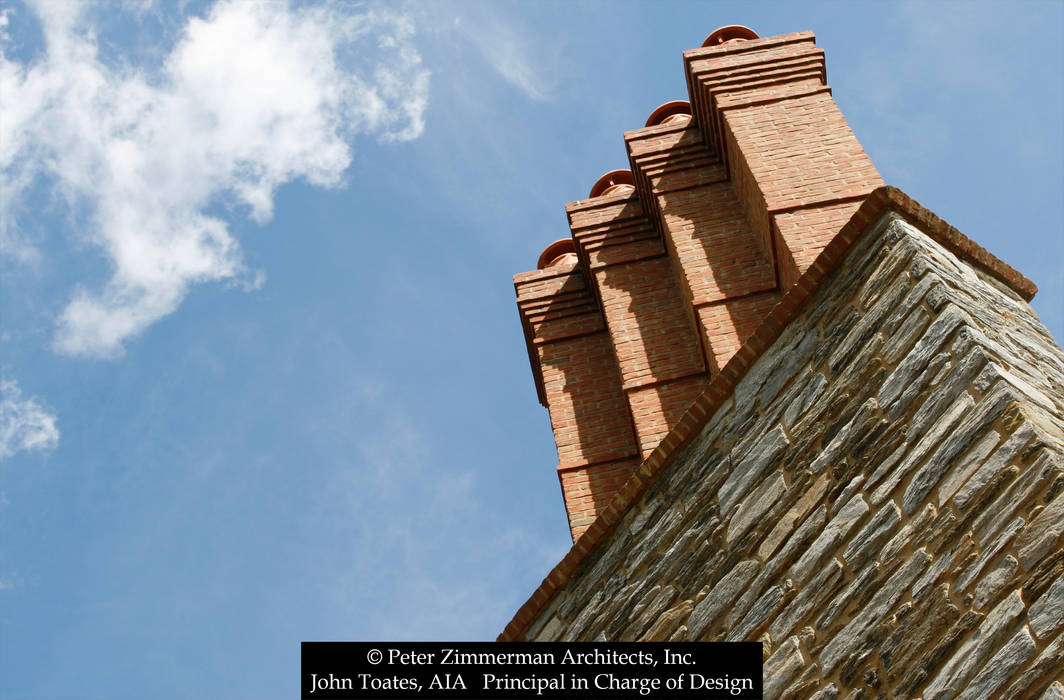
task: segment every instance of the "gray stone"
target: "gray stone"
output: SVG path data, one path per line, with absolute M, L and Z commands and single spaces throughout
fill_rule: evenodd
M 718 492 L 718 497 L 722 514 L 729 514 L 738 501 L 761 476 L 765 469 L 776 463 L 789 444 L 782 428 L 778 427 L 762 437 L 748 453 L 735 460 L 733 470 Z
M 953 697 L 964 688 L 967 682 L 983 665 L 998 648 L 1005 636 L 1023 613 L 1025 608 L 1019 591 L 1014 591 L 993 609 L 971 635 L 950 658 L 935 677 L 924 689 L 924 699 L 931 700 Z
M 727 635 L 726 641 L 748 641 L 767 619 L 783 602 L 785 595 L 784 586 L 777 585 L 771 587 L 765 594 L 758 599 L 745 616 Z
M 858 570 L 866 563 L 869 557 L 873 556 L 894 532 L 900 524 L 900 510 L 893 501 L 887 501 L 848 544 L 843 554 L 843 559 L 851 569 Z
M 1012 555 L 1007 555 L 1001 562 L 977 583 L 973 593 L 973 601 L 972 606 L 976 609 L 982 609 L 990 602 L 994 600 L 1017 571 L 1018 561 Z
M 782 692 L 803 667 L 805 663 L 797 637 L 790 637 L 778 647 L 765 662 L 763 668 L 763 696 L 770 698 L 778 697 Z
M 734 397 L 729 397 L 713 414 L 696 437 L 684 452 L 682 458 L 685 463 L 696 464 L 705 460 L 709 452 L 714 449 L 718 440 L 730 424 L 735 408 Z
M 588 594 L 592 595 L 589 613 L 587 609 L 580 612 L 578 617 L 573 621 L 563 637 L 563 641 L 589 638 L 590 634 L 587 630 L 596 619 L 601 624 L 604 619 L 610 635 L 616 637 L 630 621 L 632 610 L 642 600 L 644 593 L 653 582 L 645 580 L 634 580 L 615 593 L 599 597 L 604 592 L 600 589 Z
M 1045 593 L 1029 608 L 1029 623 L 1031 628 L 1040 640 L 1046 640 L 1064 624 L 1064 575 L 1057 578 Z
M 841 305 L 829 323 L 823 325 L 823 337 L 811 359 L 812 367 L 819 367 L 826 363 L 829 354 L 856 325 L 862 316 L 861 310 L 849 304 Z
M 865 652 L 872 641 L 874 628 L 898 602 L 900 595 L 927 566 L 932 559 L 923 549 L 915 551 L 901 568 L 882 585 L 867 605 L 861 608 L 850 622 L 826 644 L 818 659 L 826 675 L 830 675 L 841 662 L 850 657 Z
M 797 584 L 801 585 L 840 545 L 868 511 L 869 507 L 862 494 L 856 494 L 827 525 L 822 533 L 817 537 L 809 548 L 790 569 L 790 574 Z
M 843 577 L 843 565 L 836 559 L 832 559 L 807 585 L 802 587 L 794 598 L 786 606 L 769 626 L 769 632 L 774 639 L 782 638 L 791 633 L 795 626 L 813 610 L 820 607 L 823 601 L 834 594 Z
M 861 287 L 855 294 L 856 302 L 867 311 L 882 306 L 887 312 L 878 325 L 878 329 L 887 337 L 891 337 L 910 309 L 919 303 L 919 297 L 912 296 L 913 280 L 908 271 L 910 263 L 909 254 L 899 249 L 884 252 L 876 269 L 865 274 L 865 278 Z
M 867 477 L 863 474 L 858 474 L 849 481 L 844 489 L 834 500 L 829 512 L 833 518 L 861 489 Z
M 978 394 L 983 394 L 987 391 L 989 387 L 1000 379 L 1000 374 L 998 373 L 996 364 L 991 364 L 983 369 L 973 382 L 971 389 Z
M 892 364 L 897 362 L 912 346 L 919 335 L 923 334 L 929 323 L 931 316 L 929 312 L 922 307 L 918 306 L 909 313 L 902 324 L 881 349 L 881 355 L 885 361 Z
M 979 700 L 992 697 L 997 691 L 1019 667 L 1035 654 L 1036 645 L 1026 627 L 1022 627 L 1001 649 L 995 652 L 983 668 L 975 676 L 956 698 L 956 700 Z
M 696 542 L 702 539 L 705 533 L 702 528 L 696 527 L 690 529 L 676 539 L 660 558 L 650 562 L 645 575 L 659 580 L 668 581 L 674 580 L 673 574 L 683 568 L 690 558 L 690 552 Z
M 997 538 L 1004 525 L 1023 504 L 1032 499 L 1035 494 L 1041 491 L 1050 483 L 1064 476 L 1064 464 L 1057 460 L 1057 456 L 1048 450 L 1040 450 L 1030 465 L 1024 469 L 1019 478 L 1012 482 L 976 519 L 973 524 L 973 531 L 978 542 L 987 543 Z
M 538 618 L 530 624 L 525 634 L 526 639 L 536 639 L 541 633 L 544 627 L 552 620 L 558 617 L 559 604 L 565 599 L 565 593 L 562 592 L 558 595 L 553 596 L 540 612 Z M 562 621 L 563 627 L 565 623 Z
M 972 325 L 973 321 L 966 312 L 954 305 L 948 305 L 931 324 L 927 330 L 886 381 L 877 396 L 879 404 L 886 407 L 892 404 L 906 388 L 913 385 L 913 381 L 957 327 L 963 324 Z
M 985 566 L 998 555 L 998 553 L 1008 545 L 1016 534 L 1027 522 L 1021 517 L 1016 517 L 1001 536 L 988 544 L 984 549 L 982 553 L 976 560 L 957 575 L 953 589 L 959 593 L 965 592 L 973 581 L 982 571 Z
M 1009 384 L 1021 395 L 1030 402 L 1032 401 L 1052 414 L 1057 412 L 1058 408 L 1048 396 L 1023 378 L 1018 373 L 1007 370 L 996 363 L 992 368 L 1000 378 Z M 1011 357 L 1015 360 L 1015 355 L 1006 353 L 1000 356 Z M 1030 372 L 1028 376 L 1032 376 L 1035 372 Z
M 920 503 L 937 481 L 936 474 L 942 474 L 987 431 L 990 425 L 1015 401 L 1015 397 L 1006 390 L 992 389 L 975 407 L 970 413 L 964 416 L 931 455 L 924 468 L 929 475 L 917 486 L 915 480 L 906 492 L 902 507 L 904 512 L 911 513 Z M 967 484 L 960 489 L 955 501 L 961 509 L 960 494 L 965 491 Z M 979 473 L 988 466 L 984 464 L 972 479 L 974 480 Z
M 565 629 L 565 625 L 557 616 L 550 617 L 549 621 L 532 639 L 537 642 L 544 641 L 556 641 Z
M 783 700 L 795 700 L 808 697 L 822 682 L 819 666 L 815 662 L 805 666 L 794 681 L 782 691 L 782 694 L 778 696 Z M 802 640 L 803 645 L 805 640 Z
M 619 571 L 619 560 L 628 552 L 624 547 L 611 544 L 611 546 L 607 547 L 596 560 L 588 562 L 590 566 L 584 570 L 582 578 L 586 578 L 589 583 L 604 581 L 603 585 L 608 593 L 613 593 L 628 581 L 623 571 Z M 582 607 L 582 601 L 575 597 L 570 597 L 562 602 L 560 610 L 563 616 L 569 619 L 578 614 L 578 610 Z M 623 538 L 619 538 L 614 542 L 623 542 Z
M 980 346 L 970 348 L 959 363 L 953 366 L 944 367 L 942 371 L 948 371 L 947 375 L 941 379 L 937 376 L 931 380 L 930 384 L 935 386 L 935 390 L 917 410 L 909 422 L 909 430 L 911 434 L 919 435 L 924 433 L 937 416 L 944 412 L 948 406 L 955 402 L 956 398 L 966 392 L 975 376 L 989 363 L 989 358 Z M 953 344 L 957 353 L 956 343 Z
M 806 411 L 822 394 L 828 382 L 823 373 L 816 372 L 810 379 L 796 398 L 791 401 L 784 412 L 782 419 L 785 427 L 790 428 L 804 415 Z
M 720 618 L 755 576 L 761 565 L 757 560 L 747 560 L 739 563 L 715 585 L 708 595 L 696 604 L 687 623 L 691 640 L 698 640 L 705 629 Z
M 873 494 L 872 501 L 877 504 L 883 501 L 926 455 L 942 444 L 945 437 L 952 433 L 973 404 L 971 397 L 967 394 L 951 406 L 906 454 L 901 463 L 889 473 Z M 903 505 L 903 512 L 911 513 Z
M 826 466 L 834 463 L 844 457 L 849 449 L 878 418 L 878 405 L 874 398 L 869 398 L 863 403 L 858 411 L 835 435 L 809 467 L 812 472 L 816 473 L 820 471 Z
M 778 547 L 791 532 L 795 526 L 823 496 L 829 484 L 829 480 L 826 475 L 821 475 L 812 483 L 786 513 L 781 516 L 772 530 L 762 542 L 758 551 L 758 555 L 762 560 L 766 560 L 773 555 Z
M 1017 537 L 1015 547 L 1020 564 L 1025 569 L 1031 569 L 1040 558 L 1050 551 L 1059 548 L 1064 537 L 1064 492 L 1056 496 L 1030 523 Z
M 647 641 L 651 642 L 664 640 L 672 635 L 680 622 L 688 617 L 693 607 L 693 600 L 684 600 L 677 606 L 668 610 L 658 618 L 647 632 L 640 637 L 640 641 Z
M 1064 700 L 1064 684 L 1060 681 L 1053 682 L 1042 696 L 1040 700 Z
M 654 523 L 647 526 L 646 531 L 641 537 L 634 539 L 634 546 L 630 547 L 624 560 L 623 567 L 630 576 L 637 573 L 641 568 L 646 558 L 652 555 L 662 543 L 672 541 L 672 536 L 683 524 L 684 514 L 678 506 L 674 505 L 662 511 L 664 512 Z
M 816 629 L 826 631 L 831 628 L 853 600 L 857 597 L 859 592 L 867 590 L 870 583 L 879 576 L 881 567 L 878 561 L 873 560 L 863 569 L 857 575 L 846 587 L 842 592 L 834 596 L 816 622 Z
M 913 697 L 920 694 L 914 691 L 925 683 L 930 672 L 939 667 L 953 652 L 961 642 L 979 623 L 985 616 L 970 610 L 957 617 L 948 628 L 931 639 L 930 644 L 923 652 L 896 677 L 897 683 L 893 690 L 894 697 Z
M 832 682 L 814 694 L 809 696 L 809 700 L 835 700 L 838 698 L 839 692 L 837 687 L 834 682 Z
M 882 561 L 889 561 L 895 558 L 910 542 L 914 533 L 922 533 L 927 525 L 935 519 L 938 511 L 929 502 L 919 516 L 904 524 L 892 538 L 883 547 L 879 556 Z
M 737 435 L 735 440 L 730 443 L 730 458 L 734 464 L 738 464 L 766 434 L 778 428 L 782 428 L 782 417 L 784 405 L 780 403 L 775 403 L 767 406 L 758 414 L 753 415 L 743 435 Z M 777 466 L 783 464 L 782 459 Z
M 884 459 L 878 461 L 878 465 L 876 469 L 868 480 L 866 486 L 866 490 L 875 489 L 869 497 L 870 502 L 877 506 L 882 504 L 889 496 L 891 491 L 896 485 L 896 481 L 887 489 L 877 488 L 885 477 L 892 473 L 895 467 L 910 449 L 909 443 L 902 439 Z
M 925 411 L 933 416 L 936 412 L 932 406 L 928 405 L 935 403 L 941 397 L 945 401 L 946 396 L 953 398 L 957 394 L 952 392 L 944 393 L 943 388 L 940 384 L 948 375 L 952 377 L 952 372 L 956 366 L 953 360 L 951 359 L 945 362 L 931 378 L 928 383 L 929 387 L 933 387 L 934 391 L 930 393 L 928 400 L 923 403 L 918 409 L 918 413 Z M 918 429 L 913 429 L 912 432 L 917 433 Z
M 1025 424 L 1000 445 L 956 492 L 952 499 L 959 511 L 965 510 L 979 491 L 999 473 L 1003 471 L 1020 453 L 1033 436 L 1032 432 L 1029 426 Z M 990 391 L 998 390 L 1000 396 L 1008 396 L 1003 390 L 999 389 L 1000 384 Z
M 959 562 L 964 560 L 967 555 L 972 551 L 974 544 L 970 537 L 964 536 L 954 547 L 950 552 L 938 554 L 929 569 L 912 585 L 911 594 L 914 599 L 920 599 L 940 578 L 947 570 L 955 571 Z
M 689 636 L 687 627 L 685 625 L 681 625 L 672 633 L 666 641 L 672 642 L 683 641 L 691 641 Z
M 640 639 L 644 631 L 660 616 L 666 611 L 678 595 L 678 591 L 670 585 L 654 586 L 644 599 L 637 604 L 632 613 L 633 620 L 618 638 L 623 641 Z
M 579 610 L 579 613 L 564 632 L 562 636 L 562 641 L 573 641 L 580 638 L 586 627 L 592 623 L 596 618 L 600 611 L 600 607 L 606 597 L 600 589 L 592 595 L 585 606 Z M 630 596 L 635 592 L 631 590 L 635 587 L 634 584 L 627 587 Z
M 903 277 L 889 280 L 888 286 L 883 295 L 865 314 L 840 342 L 836 344 L 827 361 L 833 374 L 838 374 L 843 367 L 854 359 L 855 355 L 874 352 L 877 348 L 875 337 L 884 324 L 885 318 L 897 312 L 897 305 L 909 290 L 908 280 Z
M 927 509 L 937 511 L 937 517 L 918 532 L 913 541 L 918 546 L 929 546 L 935 551 L 949 546 L 960 533 L 958 523 L 959 519 L 952 509 L 947 508 L 941 511 L 936 510 L 933 503 L 927 503 Z M 969 535 L 965 530 L 964 535 Z
M 941 584 L 921 600 L 916 600 L 911 603 L 902 605 L 896 615 L 896 626 L 887 638 L 880 646 L 878 653 L 889 676 L 893 678 L 905 672 L 913 659 L 935 639 L 940 637 L 961 615 L 950 599 L 948 584 Z
M 819 333 L 815 328 L 805 333 L 801 340 L 794 349 L 788 352 L 766 379 L 760 390 L 758 399 L 761 406 L 768 406 L 778 395 L 782 387 L 794 377 L 801 369 L 809 364 L 809 358 L 820 342 Z
M 938 484 L 942 477 L 953 464 L 948 458 L 936 458 L 932 457 L 921 468 L 917 470 L 905 491 L 902 500 L 902 511 L 908 514 L 921 504 L 926 496 Z M 961 428 L 963 421 L 959 420 L 969 413 L 975 402 L 968 393 L 964 393 L 943 413 L 943 418 L 950 423 L 949 433 L 953 433 Z M 907 471 L 907 463 L 903 462 L 898 471 Z M 947 433 L 938 433 L 939 438 Z M 918 435 L 923 433 L 919 431 L 913 431 Z
M 727 616 L 728 626 L 734 626 L 756 600 L 765 586 L 774 581 L 787 564 L 789 564 L 798 552 L 806 548 L 818 532 L 822 530 L 826 522 L 826 507 L 821 505 L 805 519 L 776 555 L 766 562 L 761 571 L 729 612 Z
M 928 361 L 927 365 L 911 383 L 905 387 L 898 399 L 892 404 L 882 406 L 890 419 L 895 420 L 901 420 L 910 410 L 913 405 L 918 399 L 925 400 L 934 395 L 931 391 L 931 385 L 942 372 L 952 366 L 953 360 L 952 350 L 948 347 L 944 347 Z
M 768 378 L 782 366 L 790 365 L 790 357 L 811 334 L 814 338 L 805 349 L 808 354 L 815 346 L 815 338 L 818 333 L 816 329 L 808 329 L 799 324 L 789 324 L 783 331 L 772 346 L 755 362 L 735 388 L 734 395 L 737 406 L 754 406 L 758 405 L 756 400 Z M 804 362 L 797 362 L 791 369 L 792 376 Z
M 977 442 L 946 476 L 940 482 L 937 489 L 937 502 L 940 508 L 953 496 L 960 487 L 982 463 L 1000 441 L 1000 434 L 992 430 Z
M 774 475 L 770 473 L 746 500 L 732 518 L 727 531 L 726 540 L 729 544 L 733 543 L 759 521 L 766 512 L 771 509 L 787 490 L 786 481 L 781 473 L 777 472 Z
M 1064 635 L 1058 635 L 1055 639 L 1048 643 L 1035 659 L 1031 660 L 1022 671 L 1001 694 L 1003 700 L 1024 700 L 1037 696 L 1051 687 L 1053 681 L 1064 681 L 1061 670 L 1064 666 Z
M 659 515 L 664 502 L 655 500 L 644 504 L 642 508 L 633 515 L 626 528 L 630 534 L 635 535 L 641 532 L 648 523 L 654 521 L 655 517 Z

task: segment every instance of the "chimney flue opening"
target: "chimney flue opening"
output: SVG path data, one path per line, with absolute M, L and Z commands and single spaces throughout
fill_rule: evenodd
M 691 111 L 690 102 L 683 100 L 676 100 L 662 104 L 653 111 L 647 120 L 645 127 L 649 127 L 663 125 L 685 122 L 691 120 Z
M 757 39 L 760 37 L 751 29 L 741 25 L 729 25 L 719 28 L 711 33 L 702 44 L 703 48 L 716 46 L 733 41 L 743 41 Z
M 593 198 L 613 194 L 617 194 L 625 192 L 630 192 L 634 190 L 634 182 L 632 174 L 630 170 L 620 169 L 608 172 L 599 178 L 595 183 L 590 191 L 589 198 Z
M 542 270 L 567 261 L 570 259 L 575 262 L 577 258 L 575 252 L 575 247 L 572 238 L 564 238 L 556 241 L 547 246 L 541 254 L 537 263 L 537 269 Z

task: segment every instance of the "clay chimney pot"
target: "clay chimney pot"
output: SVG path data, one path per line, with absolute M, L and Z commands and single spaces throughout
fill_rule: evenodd
M 702 44 L 703 48 L 716 46 L 733 41 L 741 41 L 757 39 L 760 37 L 751 29 L 741 25 L 729 25 L 719 28 L 711 33 Z

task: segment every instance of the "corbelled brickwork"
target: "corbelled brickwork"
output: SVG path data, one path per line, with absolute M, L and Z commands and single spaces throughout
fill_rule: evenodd
M 872 189 L 884 184 L 834 102 L 825 79 L 825 58 L 810 31 L 762 39 L 731 42 L 718 46 L 684 52 L 689 90 L 697 119 L 708 126 L 707 134 L 718 153 L 724 154 L 736 191 L 746 210 L 748 220 L 765 247 L 775 252 L 782 290 L 786 290 L 802 274 Z
M 557 300 L 530 285 L 541 278 L 518 275 L 515 279 L 541 401 L 548 406 L 558 445 L 561 480 L 574 541 L 619 488 L 618 476 L 656 448 L 690 404 L 725 365 L 873 189 L 883 183 L 833 101 L 825 81 L 824 56 L 809 32 L 762 39 L 744 29 L 715 36 L 705 47 L 684 54 L 691 103 L 671 102 L 655 111 L 646 127 L 624 134 L 631 170 L 610 173 L 594 186 L 590 198 L 566 205 L 578 266 L 563 262 L 557 274 L 582 275 L 583 282 L 556 286 Z M 602 319 L 593 322 L 591 306 L 577 324 L 601 324 L 602 338 L 556 346 L 556 337 L 536 335 L 541 324 L 525 314 L 553 304 L 569 305 L 572 285 L 584 284 Z M 604 347 L 610 348 L 636 447 L 633 462 L 626 426 L 609 424 L 589 407 L 589 387 L 598 386 L 615 401 L 614 380 L 600 364 Z M 609 458 L 590 459 L 587 434 L 612 446 Z M 565 368 L 541 364 L 546 347 L 564 347 Z M 576 476 L 581 487 L 574 491 L 568 485 Z M 549 382 L 556 391 L 543 392 Z
M 1060 695 L 1064 652 L 1064 355 L 1026 303 L 1034 286 L 896 190 L 875 191 L 646 460 L 506 629 L 500 639 L 762 640 L 765 648 L 765 697 L 1051 698 Z
M 548 406 L 560 461 L 558 469 L 572 530 L 583 532 L 631 474 L 640 461 L 634 434 L 613 352 L 598 305 L 574 256 L 568 255 L 560 263 L 515 277 L 519 304 L 533 366 L 538 367 L 537 379 L 541 400 Z

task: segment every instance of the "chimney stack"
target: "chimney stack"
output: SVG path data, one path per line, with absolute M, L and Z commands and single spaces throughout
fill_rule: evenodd
M 881 180 L 840 113 L 825 82 L 824 56 L 810 31 L 762 39 L 746 27 L 728 25 L 710 34 L 701 48 L 683 53 L 690 101 L 671 101 L 655 109 L 643 128 L 623 134 L 631 169 L 609 172 L 596 182 L 588 198 L 566 205 L 572 237 L 549 245 L 535 270 L 515 276 L 518 302 L 540 400 L 549 410 L 559 456 L 558 471 L 574 540 L 578 539 L 714 376 L 718 373 Z

